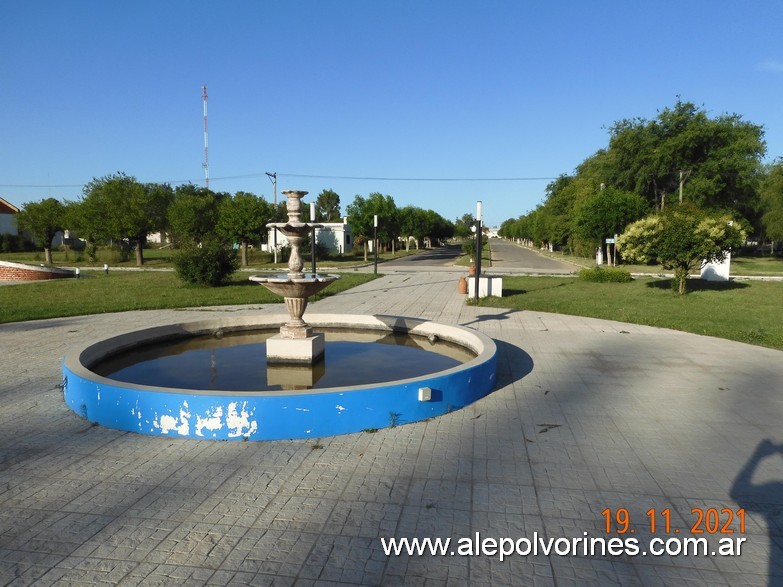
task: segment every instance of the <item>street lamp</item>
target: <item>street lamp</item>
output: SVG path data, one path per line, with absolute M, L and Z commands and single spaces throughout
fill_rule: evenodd
M 310 202 L 310 214 L 312 226 L 311 231 L 312 273 L 314 278 L 316 275 L 316 239 L 315 216 L 316 206 L 314 202 Z
M 481 270 L 482 248 L 482 238 L 483 234 L 482 225 L 482 201 L 477 201 L 477 211 L 475 225 L 476 223 L 476 260 L 475 283 L 475 296 L 477 303 L 479 298 L 479 291 Z
M 378 252 L 377 230 L 378 224 L 378 216 L 374 214 L 374 231 L 373 229 L 374 235 L 373 241 L 374 261 L 374 273 L 377 274 Z
M 276 172 L 266 172 L 266 174 L 273 183 L 274 197 L 273 218 L 273 222 L 277 222 L 277 202 L 276 179 Z M 277 229 L 276 226 L 273 230 L 273 241 L 274 261 L 275 266 L 278 262 L 277 239 Z

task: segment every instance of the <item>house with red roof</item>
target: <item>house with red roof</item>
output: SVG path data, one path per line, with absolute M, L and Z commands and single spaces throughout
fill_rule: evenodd
M 0 198 L 0 234 L 8 234 L 17 235 L 18 233 L 16 222 L 16 214 L 18 214 L 20 210 L 15 206 L 2 198 Z

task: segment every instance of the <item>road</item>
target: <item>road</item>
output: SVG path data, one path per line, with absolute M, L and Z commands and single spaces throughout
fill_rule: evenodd
M 533 251 L 501 239 L 491 239 L 492 261 L 491 265 L 485 259 L 482 269 L 482 273 L 524 273 L 567 274 L 575 271 L 576 267 L 571 264 L 546 257 Z M 414 271 L 418 269 L 433 271 L 442 270 L 465 270 L 465 267 L 455 267 L 454 263 L 461 254 L 461 246 L 457 244 L 450 244 L 440 248 L 427 250 L 415 255 L 401 258 L 383 263 L 381 271 Z

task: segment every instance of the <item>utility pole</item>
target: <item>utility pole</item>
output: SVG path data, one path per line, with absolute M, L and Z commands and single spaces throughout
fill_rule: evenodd
M 276 172 L 266 172 L 266 174 L 273 183 L 274 198 L 273 217 L 273 222 L 277 222 L 277 201 L 276 178 Z M 278 260 L 277 239 L 277 228 L 273 228 L 273 238 L 274 264 L 277 264 Z
M 202 86 L 203 94 L 202 92 L 203 104 L 203 115 L 204 137 L 204 157 L 203 166 L 205 174 L 205 185 L 208 190 L 209 188 L 209 174 L 208 151 L 208 138 L 207 115 L 207 85 Z

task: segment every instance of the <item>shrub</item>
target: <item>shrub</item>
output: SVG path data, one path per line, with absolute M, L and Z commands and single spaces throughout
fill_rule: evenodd
M 223 284 L 233 272 L 238 269 L 239 263 L 236 252 L 215 241 L 202 242 L 201 247 L 193 246 L 182 249 L 173 256 L 173 263 L 177 274 L 184 282 L 205 286 L 217 286 Z
M 592 282 L 598 282 L 602 283 L 609 282 L 622 283 L 631 282 L 633 279 L 628 270 L 616 268 L 604 268 L 597 266 L 592 268 L 585 268 L 579 271 L 579 276 L 581 280 Z

